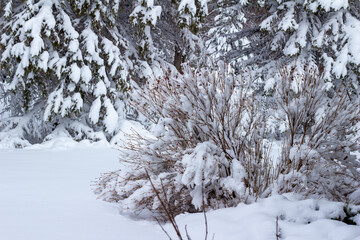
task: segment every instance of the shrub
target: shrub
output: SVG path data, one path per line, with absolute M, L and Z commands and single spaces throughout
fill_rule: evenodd
M 296 191 L 308 195 L 321 195 L 333 200 L 350 201 L 350 195 L 360 187 L 360 175 L 357 169 L 360 165 L 354 154 L 359 148 L 359 134 L 360 107 L 358 99 L 350 99 L 350 95 L 341 87 L 336 89 L 324 81 L 323 75 L 314 68 L 308 67 L 303 74 L 297 74 L 291 69 L 285 67 L 279 71 L 280 79 L 275 90 L 275 96 L 278 106 L 278 119 L 286 125 L 285 138 L 281 159 L 277 171 L 280 192 Z
M 167 220 L 163 205 L 159 199 L 166 203 L 166 207 L 175 215 L 185 212 L 197 212 L 206 207 L 215 208 L 236 206 L 240 202 L 250 202 L 260 197 L 266 197 L 272 192 L 299 192 L 306 196 L 316 195 L 334 200 L 348 201 L 355 200 L 360 190 L 359 162 L 353 152 L 359 149 L 359 129 L 360 107 L 358 102 L 350 97 L 342 88 L 336 89 L 324 81 L 322 74 L 309 66 L 303 74 L 297 74 L 285 67 L 279 71 L 279 77 L 273 92 L 274 105 L 265 114 L 251 89 L 252 82 L 240 76 L 235 75 L 230 67 L 222 62 L 196 70 L 185 66 L 183 75 L 175 74 L 170 70 L 161 77 L 152 81 L 143 88 L 137 87 L 133 89 L 132 105 L 138 109 L 146 118 L 153 122 L 153 135 L 145 135 L 134 132 L 121 148 L 121 161 L 125 166 L 119 171 L 103 174 L 97 182 L 96 191 L 105 200 L 119 202 L 131 212 L 146 214 L 145 208 L 163 221 Z M 269 145 L 270 119 L 275 119 L 277 125 L 284 126 L 280 135 L 283 142 L 282 151 L 275 165 L 270 157 L 271 149 Z
M 216 208 L 234 206 L 243 201 L 250 201 L 260 196 L 265 196 L 272 180 L 272 164 L 268 156 L 269 150 L 264 143 L 264 131 L 265 127 L 263 114 L 250 88 L 251 83 L 234 74 L 231 68 L 222 62 L 196 70 L 185 66 L 183 75 L 174 74 L 170 69 L 163 77 L 156 79 L 143 88 L 134 87 L 132 104 L 144 115 L 154 123 L 155 137 L 145 137 L 135 133 L 132 137 L 121 149 L 121 160 L 126 166 L 121 170 L 103 175 L 98 181 L 96 191 L 106 200 L 120 202 L 132 212 L 139 212 L 147 208 L 154 213 L 162 213 L 162 208 L 151 186 L 151 181 L 156 189 L 160 189 L 162 195 L 171 206 L 175 214 L 200 211 L 203 205 L 202 196 L 204 196 L 206 207 Z

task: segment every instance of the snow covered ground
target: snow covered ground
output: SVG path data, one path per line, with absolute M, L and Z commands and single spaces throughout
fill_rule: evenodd
M 0 149 L 0 240 L 119 240 L 123 239 L 154 240 L 168 239 L 154 221 L 136 220 L 120 215 L 118 205 L 97 200 L 91 189 L 91 182 L 102 173 L 117 169 L 119 165 L 117 159 L 117 151 L 103 144 L 92 145 L 84 143 L 75 144 L 65 139 L 58 139 L 44 145 L 39 145 L 20 150 L 10 150 Z M 347 225 L 342 222 L 330 219 L 343 216 L 343 204 L 330 202 L 325 200 L 296 200 L 294 196 L 275 196 L 250 205 L 240 205 L 236 208 L 222 209 L 207 213 L 209 229 L 209 240 L 214 236 L 214 240 L 267 240 L 276 239 L 276 217 L 279 216 L 280 239 L 293 240 L 360 240 L 360 216 L 353 220 L 358 222 L 357 226 Z M 193 240 L 204 239 L 204 220 L 202 214 L 186 214 L 176 217 L 182 232 L 186 223 Z M 168 224 L 165 228 L 171 232 L 171 228 Z
M 118 168 L 117 152 L 109 147 L 90 147 L 81 146 L 67 149 L 66 144 L 58 144 L 48 149 L 1 150 L 0 159 L 0 239 L 5 240 L 75 240 L 147 239 L 152 236 L 156 239 L 161 239 L 163 235 L 154 222 L 134 221 L 119 215 L 116 205 L 97 200 L 96 196 L 92 193 L 90 184 L 100 173 Z

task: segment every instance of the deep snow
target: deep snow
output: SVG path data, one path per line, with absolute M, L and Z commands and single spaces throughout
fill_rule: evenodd
M 131 219 L 120 214 L 118 205 L 97 200 L 91 189 L 91 182 L 102 173 L 116 169 L 120 166 L 117 159 L 117 151 L 104 144 L 89 144 L 85 142 L 78 144 L 66 139 L 58 139 L 43 145 L 36 145 L 26 149 L 18 150 L 10 150 L 0 149 L 0 240 L 104 240 L 121 239 L 156 240 L 168 239 L 155 222 Z M 209 229 L 209 240 L 214 236 L 214 240 L 257 240 L 267 240 L 276 239 L 276 216 L 279 216 L 280 239 L 293 240 L 360 240 L 360 227 L 347 225 L 339 221 L 329 219 L 343 215 L 342 210 L 343 205 L 325 200 L 296 200 L 296 196 L 292 195 L 285 196 L 275 196 L 250 205 L 240 204 L 237 208 L 233 208 L 211 211 L 207 214 Z M 204 239 L 204 220 L 202 214 L 185 214 L 176 218 L 182 231 L 186 223 L 193 240 Z M 165 228 L 171 232 L 171 228 L 168 224 Z M 360 223 L 359 215 L 355 220 Z

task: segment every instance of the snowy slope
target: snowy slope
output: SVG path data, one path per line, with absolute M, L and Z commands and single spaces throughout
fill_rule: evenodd
M 97 200 L 91 189 L 90 183 L 101 173 L 117 169 L 119 165 L 117 159 L 117 151 L 106 145 L 91 145 L 84 143 L 77 144 L 65 139 L 61 139 L 42 146 L 33 146 L 32 149 L 10 150 L 0 149 L 0 240 L 85 240 L 140 239 L 151 240 L 168 239 L 154 222 L 130 219 L 120 214 L 118 205 Z M 329 219 L 335 218 L 342 215 L 342 204 L 329 202 L 325 200 L 295 200 L 291 195 L 286 198 L 282 196 L 275 196 L 251 205 L 240 205 L 236 208 L 224 209 L 208 212 L 209 240 L 215 234 L 215 240 L 230 240 L 234 239 L 265 240 L 275 239 L 276 225 L 276 216 L 280 216 L 279 227 L 282 239 L 291 240 L 360 240 L 360 227 L 347 225 L 341 222 Z M 202 214 L 187 214 L 177 217 L 182 232 L 186 223 L 193 240 L 204 239 L 204 222 Z M 171 232 L 171 228 L 168 224 L 165 228 Z M 360 224 L 360 217 L 356 219 Z

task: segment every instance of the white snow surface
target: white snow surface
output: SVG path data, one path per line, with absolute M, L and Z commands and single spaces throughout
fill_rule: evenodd
M 119 168 L 117 157 L 118 153 L 108 146 L 87 146 L 88 144 L 76 144 L 67 139 L 58 139 L 46 145 L 47 149 L 42 146 L 36 146 L 31 149 L 15 150 L 0 150 L 0 239 L 5 240 L 107 240 L 131 239 L 133 240 L 148 239 L 150 235 L 153 239 L 165 239 L 163 234 L 155 223 L 148 221 L 132 220 L 119 214 L 119 209 L 117 205 L 97 200 L 91 189 L 91 182 L 103 172 Z
M 0 149 L 0 239 L 11 240 L 117 240 L 125 239 L 143 240 L 155 240 L 168 239 L 157 224 L 153 221 L 130 218 L 121 214 L 121 206 L 115 203 L 109 203 L 98 200 L 92 191 L 91 182 L 103 173 L 117 169 L 121 166 L 118 162 L 118 151 L 106 142 L 94 143 L 83 141 L 78 143 L 63 136 L 40 145 L 35 145 L 21 150 L 11 149 Z M 223 240 L 265 240 L 276 239 L 276 217 L 279 217 L 280 240 L 360 240 L 360 215 L 356 219 L 358 226 L 351 226 L 331 218 L 343 217 L 343 204 L 324 200 L 300 200 L 299 196 L 289 194 L 285 196 L 273 196 L 249 205 L 241 204 L 237 207 L 210 211 L 207 214 L 209 233 L 208 239 Z M 188 231 L 193 240 L 204 239 L 205 230 L 203 214 L 182 214 L 176 218 L 182 233 L 186 224 Z M 178 239 L 168 223 L 165 227 L 173 238 Z M 125 124 L 128 128 L 134 124 Z

